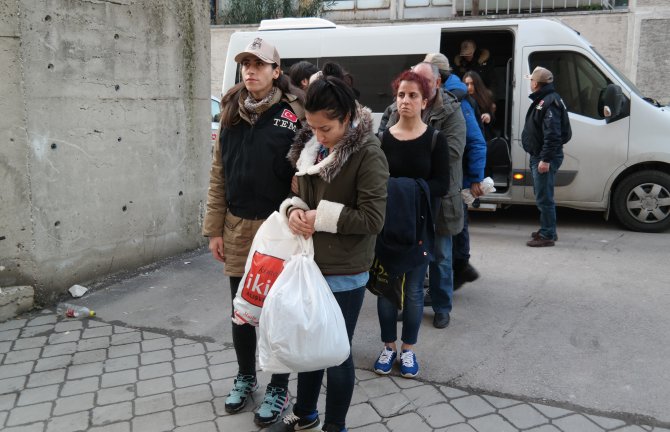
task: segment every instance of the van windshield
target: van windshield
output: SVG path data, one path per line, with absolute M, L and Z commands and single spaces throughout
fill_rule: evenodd
M 609 62 L 597 51 L 595 47 L 591 46 L 591 48 L 601 61 L 607 65 L 610 69 L 616 73 L 617 77 L 623 81 L 624 83 L 630 90 L 632 92 L 639 96 L 640 98 L 644 98 L 643 94 L 639 90 L 634 83 L 633 83 L 613 65 Z

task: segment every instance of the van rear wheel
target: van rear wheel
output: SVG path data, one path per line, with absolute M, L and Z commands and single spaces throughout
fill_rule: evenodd
M 623 179 L 614 192 L 613 197 L 613 210 L 618 220 L 627 228 L 634 231 L 647 232 L 659 232 L 670 228 L 670 175 L 661 171 L 650 170 L 637 172 Z

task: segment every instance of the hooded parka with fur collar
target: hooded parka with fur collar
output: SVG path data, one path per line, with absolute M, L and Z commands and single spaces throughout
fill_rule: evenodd
M 387 160 L 372 129 L 372 117 L 369 109 L 359 106 L 356 119 L 340 141 L 335 145 L 326 158 L 315 164 L 320 145 L 308 126 L 299 131 L 287 157 L 289 161 L 297 170 L 299 186 L 299 195 L 286 200 L 279 211 L 287 215 L 294 206 L 305 210 L 316 209 L 315 232 L 313 236 L 315 256 L 315 261 L 324 275 L 349 275 L 368 271 L 373 261 L 376 236 L 383 227 L 386 207 L 387 185 L 389 174 Z

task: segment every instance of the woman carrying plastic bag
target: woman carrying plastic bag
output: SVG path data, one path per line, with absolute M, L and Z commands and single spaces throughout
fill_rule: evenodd
M 327 63 L 323 68 L 323 76 L 308 86 L 305 109 L 308 126 L 299 131 L 287 158 L 297 169 L 299 195 L 283 203 L 279 212 L 289 216 L 289 227 L 294 233 L 313 239 L 314 260 L 323 274 L 341 310 L 347 331 L 349 348 L 364 296 L 368 272 L 372 263 L 376 234 L 381 230 L 384 220 L 388 171 L 386 159 L 372 130 L 373 123 L 370 110 L 358 105 L 351 87 L 343 81 L 344 73 L 337 64 Z M 345 423 L 354 388 L 354 366 L 351 354 L 342 363 L 327 369 L 327 389 L 324 431 L 334 432 L 346 431 Z M 292 412 L 270 428 L 269 432 L 317 429 L 321 426 L 316 407 L 325 370 L 298 373 L 297 399 Z M 262 334 L 266 315 L 272 313 L 266 301 L 260 323 Z M 308 352 L 313 341 L 306 340 L 296 348 Z M 281 274 L 273 290 L 280 288 Z M 267 318 L 291 320 L 291 316 Z M 267 300 L 271 303 L 277 289 Z M 290 266 L 295 257 L 285 265 Z

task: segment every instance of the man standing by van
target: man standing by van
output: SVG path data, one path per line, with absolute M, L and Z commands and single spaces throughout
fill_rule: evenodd
M 556 228 L 556 215 L 554 197 L 554 181 L 555 175 L 562 163 L 564 156 L 562 146 L 570 140 L 571 130 L 567 110 L 563 101 L 555 89 L 553 83 L 553 74 L 548 69 L 537 66 L 531 74 L 524 77 L 530 80 L 530 88 L 532 92 L 529 96 L 532 102 L 526 115 L 525 125 L 522 134 L 522 144 L 524 149 L 530 156 L 530 166 L 532 174 L 536 204 L 540 212 L 540 230 L 531 233 L 531 240 L 526 243 L 531 247 L 543 247 L 554 246 L 557 239 Z

